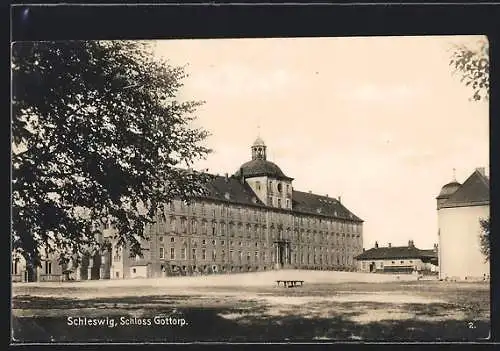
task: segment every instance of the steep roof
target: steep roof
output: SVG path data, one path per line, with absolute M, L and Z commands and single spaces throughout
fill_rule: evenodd
M 413 246 L 400 246 L 398 247 L 385 247 L 373 248 L 362 253 L 355 258 L 358 260 L 365 260 L 388 259 L 408 259 L 412 258 L 416 259 L 420 258 L 437 257 L 437 254 L 432 250 L 421 250 Z
M 247 205 L 256 205 L 265 206 L 258 198 L 250 187 L 245 183 L 243 183 L 238 179 L 234 177 L 217 176 L 213 176 L 212 181 L 205 185 L 205 187 L 209 194 L 203 197 L 205 198 L 236 203 Z
M 261 201 L 248 184 L 235 176 L 227 176 L 211 175 L 211 181 L 204 185 L 208 194 L 195 197 L 245 205 L 258 206 L 268 208 L 272 206 L 267 206 Z M 302 192 L 293 190 L 292 197 L 292 212 L 334 218 L 344 219 L 356 222 L 362 222 L 364 221 L 351 212 L 336 199 L 311 193 Z M 291 211 L 284 208 L 271 208 L 284 211 Z
M 463 184 L 440 206 L 446 208 L 455 207 L 485 205 L 489 205 L 489 179 L 476 169 Z
M 311 193 L 298 191 L 294 190 L 292 196 L 293 201 L 292 206 L 294 211 L 317 215 L 322 215 L 330 217 L 343 218 L 359 222 L 363 221 L 351 212 L 336 199 Z

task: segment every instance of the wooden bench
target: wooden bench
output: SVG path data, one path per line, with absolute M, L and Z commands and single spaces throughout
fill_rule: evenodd
M 304 282 L 303 280 L 276 280 L 276 281 L 279 287 L 282 282 L 284 287 L 289 287 L 289 288 L 298 286 L 299 282 L 301 287 L 302 286 Z

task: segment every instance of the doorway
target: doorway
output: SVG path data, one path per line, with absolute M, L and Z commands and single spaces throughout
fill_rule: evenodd
M 369 266 L 369 271 L 371 272 L 375 272 L 375 262 L 371 262 Z

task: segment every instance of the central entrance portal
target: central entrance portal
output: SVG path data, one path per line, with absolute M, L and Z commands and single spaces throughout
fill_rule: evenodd
M 275 259 L 275 263 L 276 269 L 280 269 L 286 266 L 287 265 L 291 264 L 290 246 L 290 242 L 287 240 L 279 240 L 274 242 L 275 248 L 276 248 Z

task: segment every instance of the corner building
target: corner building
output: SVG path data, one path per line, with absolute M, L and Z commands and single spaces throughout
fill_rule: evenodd
M 482 280 L 490 276 L 490 265 L 481 252 L 480 245 L 480 235 L 482 231 L 480 223 L 481 219 L 487 220 L 490 216 L 490 181 L 483 167 L 478 167 L 462 184 L 454 180 L 442 187 L 440 193 L 437 197 L 437 209 L 439 244 L 439 278 L 446 280 Z
M 251 148 L 252 159 L 241 166 L 234 175 L 218 176 L 208 185 L 208 196 L 191 199 L 189 204 L 176 200 L 165 206 L 165 213 L 159 214 L 157 222 L 148 228 L 143 257 L 130 258 L 126 248 L 117 248 L 113 244 L 107 258 L 111 261 L 109 278 L 113 279 L 128 278 L 258 271 L 286 268 L 329 270 L 356 270 L 355 257 L 362 252 L 362 229 L 363 221 L 342 205 L 339 199 L 293 190 L 293 178 L 285 175 L 277 165 L 267 160 L 265 143 L 258 137 Z M 100 261 L 107 262 L 106 257 Z

